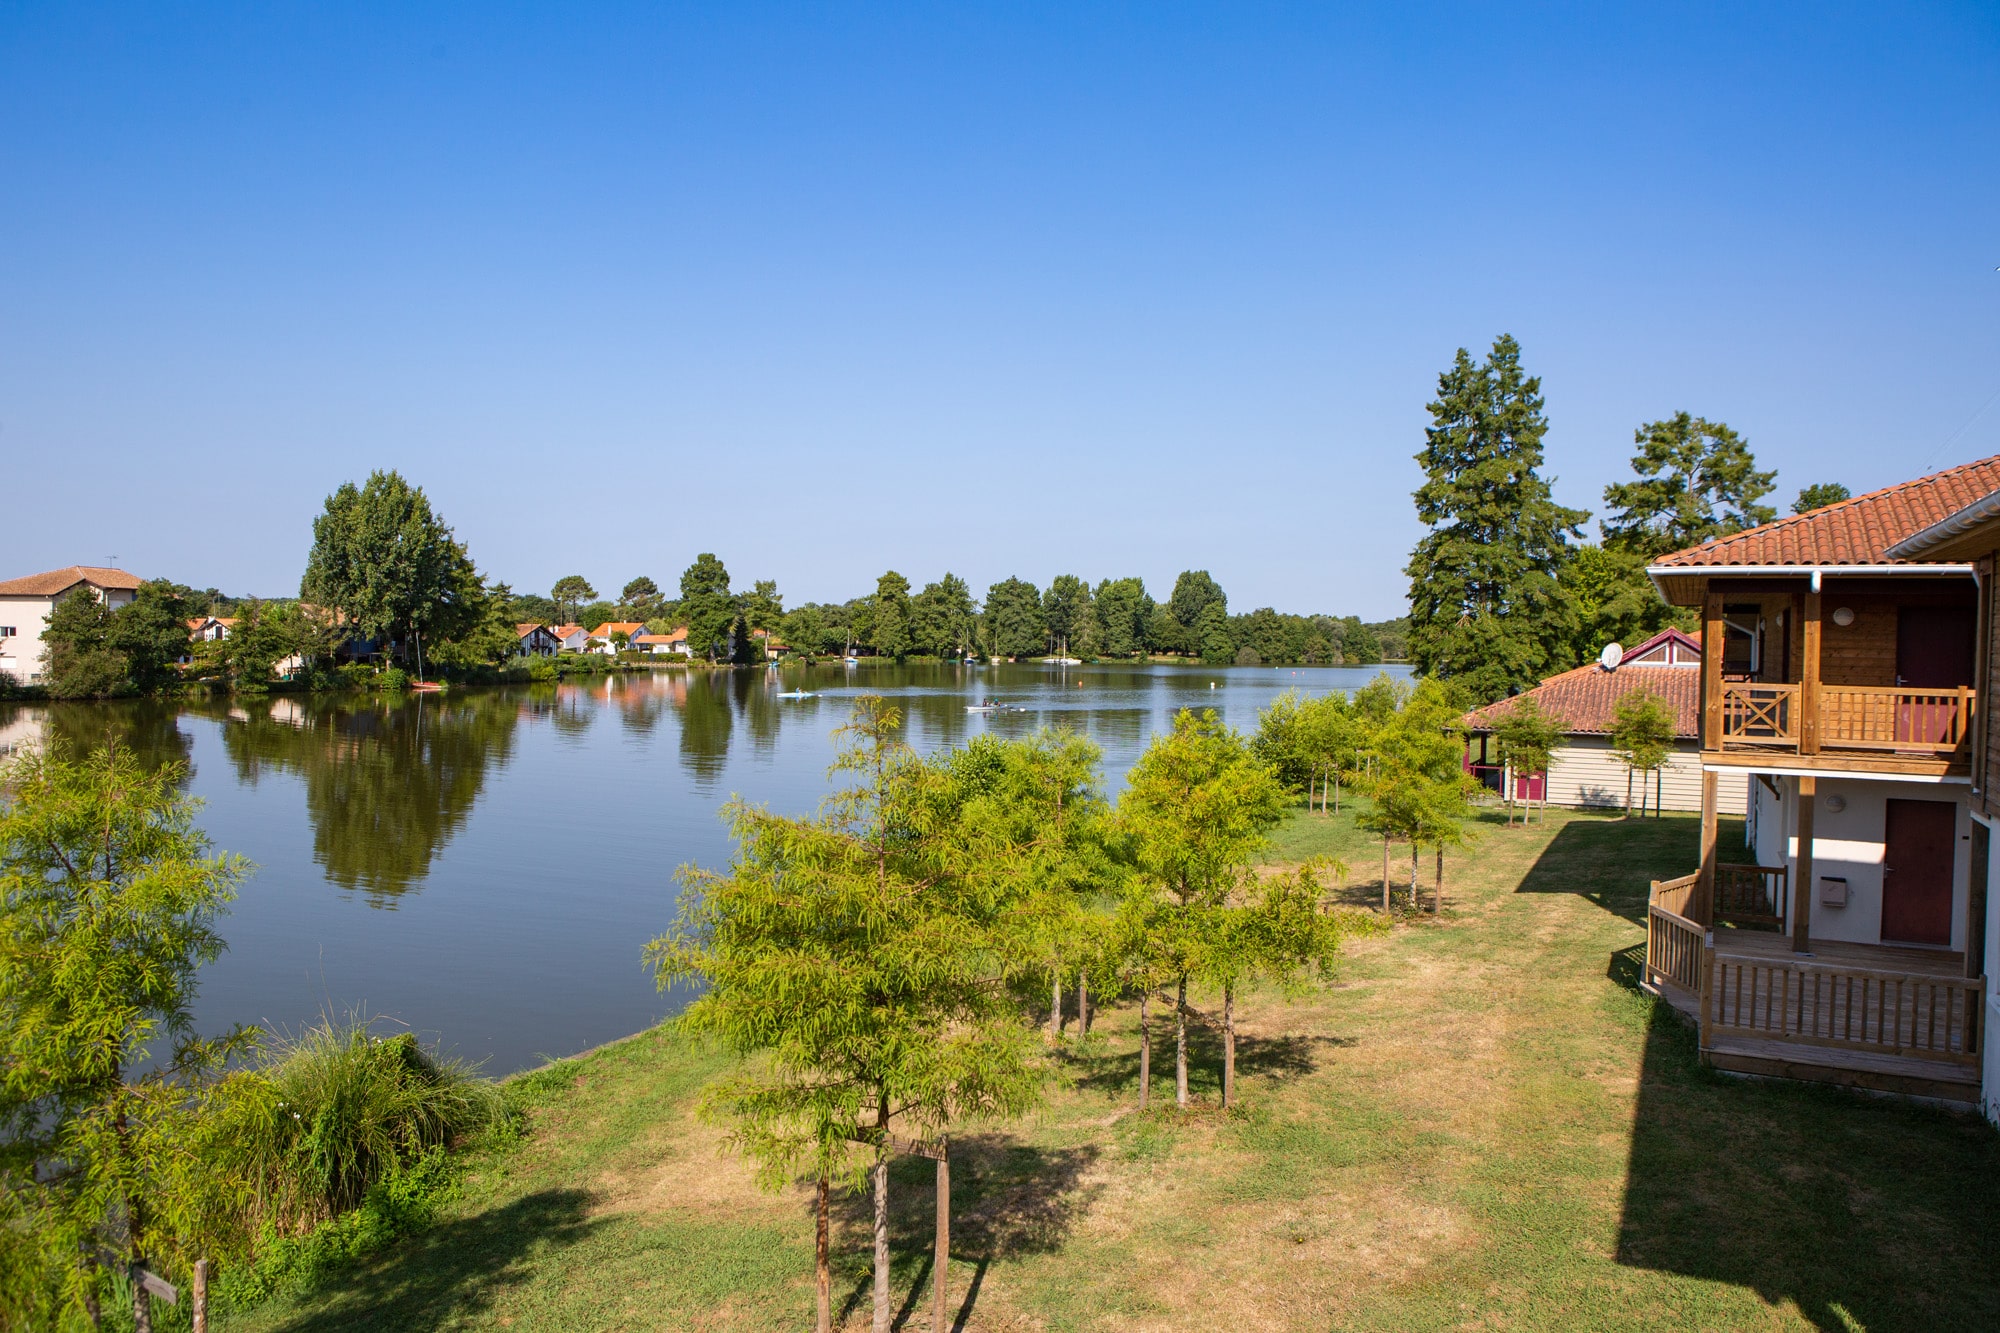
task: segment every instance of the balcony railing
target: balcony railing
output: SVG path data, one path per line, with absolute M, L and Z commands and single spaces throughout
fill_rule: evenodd
M 1978 693 L 1969 687 L 1934 689 L 1864 686 L 1821 686 L 1818 691 L 1818 742 L 1821 749 L 1870 750 L 1950 756 L 1968 741 Z M 1807 719 L 1801 685 L 1794 683 L 1725 682 L 1719 699 L 1723 748 L 1798 752 Z

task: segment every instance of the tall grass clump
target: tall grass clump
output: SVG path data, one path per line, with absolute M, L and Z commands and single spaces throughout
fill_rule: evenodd
M 410 1032 L 380 1037 L 368 1021 L 328 1019 L 299 1032 L 270 1040 L 260 1072 L 260 1095 L 239 1101 L 236 1149 L 257 1189 L 264 1228 L 292 1235 L 360 1206 L 371 1189 L 412 1168 L 425 1157 L 503 1123 L 506 1108 L 499 1088 L 462 1063 L 427 1051 Z

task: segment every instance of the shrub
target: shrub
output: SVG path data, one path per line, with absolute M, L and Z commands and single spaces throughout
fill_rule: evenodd
M 396 692 L 407 690 L 409 683 L 409 676 L 402 668 L 390 667 L 376 675 L 373 682 L 374 688 L 381 691 Z
M 555 660 L 547 657 L 534 657 L 528 661 L 527 674 L 529 679 L 534 682 L 541 683 L 553 682 L 559 678 L 560 670 Z
M 369 664 L 361 662 L 350 662 L 340 666 L 335 673 L 339 681 L 350 688 L 363 689 L 369 688 L 374 682 L 376 673 Z

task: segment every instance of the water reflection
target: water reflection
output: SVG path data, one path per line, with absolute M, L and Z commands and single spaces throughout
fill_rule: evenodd
M 237 705 L 221 733 L 224 747 L 242 782 L 255 786 L 268 771 L 302 778 L 313 835 L 313 858 L 333 885 L 365 893 L 370 906 L 385 907 L 427 877 L 437 856 L 467 822 L 493 768 L 507 764 L 522 710 L 518 699 L 497 692 L 367 699 L 283 697 Z

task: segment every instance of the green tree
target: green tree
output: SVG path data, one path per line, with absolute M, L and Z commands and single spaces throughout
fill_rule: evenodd
M 1676 720 L 1671 706 L 1649 689 L 1638 689 L 1625 694 L 1615 705 L 1611 737 L 1612 752 L 1627 768 L 1627 789 L 1624 816 L 1631 817 L 1633 774 L 1652 775 L 1665 765 L 1672 754 L 1676 736 Z
M 1202 661 L 1209 665 L 1227 665 L 1235 660 L 1237 648 L 1229 632 L 1228 619 L 1224 604 L 1217 601 L 1208 603 L 1202 610 L 1194 628 L 1195 641 L 1199 646 Z
M 782 623 L 782 637 L 797 652 L 809 655 L 838 650 L 839 643 L 827 646 L 827 622 L 822 608 L 815 604 L 806 604 L 789 613 Z
M 111 646 L 110 633 L 113 612 L 87 588 L 77 588 L 58 602 L 49 614 L 42 636 L 46 655 L 44 668 L 45 688 L 56 699 L 104 698 L 131 691 L 129 664 L 124 654 Z
M 1640 449 L 1631 462 L 1638 479 L 1606 486 L 1603 497 L 1611 510 L 1601 523 L 1605 546 L 1650 557 L 1701 544 L 1705 540 L 1771 521 L 1777 511 L 1758 502 L 1773 489 L 1776 471 L 1758 471 L 1746 442 L 1727 425 L 1682 413 L 1638 427 L 1633 438 Z
M 598 594 L 594 588 L 580 573 L 560 577 L 552 587 L 550 596 L 567 623 L 578 623 L 577 619 L 584 604 L 595 601 Z
M 1551 755 L 1561 743 L 1564 734 L 1560 722 L 1542 711 L 1534 695 L 1522 695 L 1498 722 L 1493 733 L 1498 744 L 1499 760 L 1515 775 L 1529 777 L 1542 774 L 1545 782 Z M 1514 801 L 1513 784 L 1510 782 L 1506 797 L 1510 826 Z
M 1415 494 L 1418 518 L 1427 528 L 1406 566 L 1410 581 L 1410 656 L 1424 676 L 1461 677 L 1477 699 L 1498 698 L 1511 687 L 1527 688 L 1565 658 L 1572 635 L 1569 611 L 1556 583 L 1587 514 L 1555 504 L 1549 482 L 1540 475 L 1547 424 L 1539 379 L 1524 374 L 1516 340 L 1502 334 L 1484 363 L 1476 365 L 1463 347 L 1440 379 L 1423 450 L 1416 456 L 1427 476 Z
M 1040 1088 L 1025 1035 L 1006 990 L 1011 877 L 969 871 L 952 783 L 942 766 L 919 759 L 896 740 L 899 712 L 873 696 L 858 700 L 834 770 L 857 778 L 814 819 L 786 818 L 733 800 L 727 812 L 739 847 L 728 875 L 688 870 L 676 925 L 647 948 L 661 986 L 692 980 L 703 988 L 679 1020 L 683 1029 L 764 1059 L 706 1093 L 705 1105 L 734 1119 L 734 1142 L 758 1164 L 760 1181 L 775 1189 L 801 1170 L 817 1182 L 819 1328 L 830 1327 L 829 1193 L 834 1181 L 872 1178 L 875 1200 L 875 1329 L 890 1327 L 887 1170 L 893 1130 L 905 1125 L 936 1134 L 965 1113 L 1012 1114 L 1031 1104 Z
M 948 571 L 940 580 L 926 585 L 911 601 L 911 635 L 917 651 L 942 658 L 961 657 L 973 651 L 978 610 L 966 581 Z
M 621 591 L 620 598 L 622 604 L 640 613 L 642 619 L 657 606 L 661 597 L 660 589 L 654 580 L 643 575 L 630 580 Z M 594 591 L 587 591 L 584 597 L 595 597 Z
M 1374 630 L 1354 615 L 1343 618 L 1339 646 L 1343 662 L 1350 665 L 1371 665 L 1381 663 L 1384 659 L 1383 648 Z
M 1018 578 L 1011 577 L 990 586 L 985 602 L 989 652 L 994 657 L 1031 657 L 1043 653 L 1047 641 L 1047 630 L 1039 592 L 1034 585 Z
M 1571 606 L 1574 632 L 1567 663 L 1593 660 L 1607 643 L 1617 642 L 1628 647 L 1641 642 L 1668 626 L 1693 629 L 1694 614 L 1669 606 L 1646 575 L 1646 557 L 1638 552 L 1590 544 L 1580 546 L 1561 574 L 1561 587 Z
M 1189 651 L 1190 635 L 1175 617 L 1169 604 L 1155 604 L 1148 618 L 1145 639 L 1147 652 L 1159 654 L 1183 654 Z
M 1801 488 L 1792 507 L 1793 514 L 1800 514 L 1851 498 L 1851 491 L 1842 483 L 1818 483 Z
M 722 562 L 712 553 L 701 553 L 682 575 L 680 582 L 680 613 L 687 626 L 690 651 L 711 662 L 728 659 L 732 652 L 731 633 L 738 611 L 736 600 L 731 593 L 729 574 Z
M 151 692 L 178 679 L 175 663 L 189 651 L 188 619 L 195 613 L 190 600 L 179 587 L 163 580 L 149 580 L 137 588 L 132 602 L 112 613 L 106 638 L 107 646 L 125 657 L 130 684 L 141 692 Z
M 1156 608 L 1139 577 L 1103 580 L 1096 589 L 1095 602 L 1099 652 L 1106 657 L 1130 657 L 1145 651 L 1149 641 L 1149 630 Z
M 1223 725 L 1213 709 L 1198 715 L 1182 709 L 1171 732 L 1156 737 L 1133 768 L 1117 807 L 1117 818 L 1136 872 L 1124 917 L 1140 976 L 1175 982 L 1176 1104 L 1187 1106 L 1187 988 L 1205 964 L 1206 930 L 1216 913 L 1254 878 L 1253 861 L 1283 816 L 1285 800 L 1281 784 L 1237 733 Z
M 192 822 L 197 802 L 181 793 L 186 767 L 171 762 L 150 773 L 112 745 L 78 759 L 59 743 L 15 762 L 5 775 L 10 797 L 0 811 L 0 1180 L 11 1197 L 28 1197 L 43 1249 L 62 1275 L 61 1303 L 79 1317 L 111 1294 L 95 1259 L 80 1267 L 73 1257 L 112 1250 L 133 1277 L 136 1327 L 150 1328 L 149 1298 L 137 1284 L 138 1271 L 189 1241 L 178 1189 L 185 1126 L 211 1074 L 252 1039 L 244 1030 L 213 1041 L 196 1036 L 192 1016 L 197 971 L 225 948 L 214 925 L 249 867 L 238 858 L 209 855 L 208 842 Z
M 1206 570 L 1182 572 L 1178 577 L 1168 605 L 1173 619 L 1180 629 L 1180 644 L 1177 651 L 1207 655 L 1209 646 L 1204 634 L 1203 615 L 1212 607 L 1218 610 L 1226 622 L 1227 600 L 1221 588 Z
M 478 583 L 465 549 L 431 508 L 422 490 L 411 486 L 395 472 L 376 471 L 360 489 L 347 482 L 326 500 L 324 512 L 314 523 L 314 543 L 301 584 L 300 598 L 340 612 L 352 628 L 397 653 L 413 652 L 416 634 L 441 642 L 460 635 L 478 613 L 466 604 L 467 590 Z
M 329 669 L 343 638 L 327 617 L 310 615 L 297 602 L 260 602 L 253 599 L 239 608 L 236 624 L 222 644 L 225 661 L 240 686 L 270 683 L 283 663 L 296 657 L 300 668 L 309 671 Z
M 1089 583 L 1073 575 L 1058 575 L 1042 597 L 1043 616 L 1050 647 L 1057 650 L 1067 650 L 1068 655 L 1085 656 L 1094 655 L 1096 629 Z
M 891 569 L 878 579 L 874 601 L 874 625 L 870 642 L 879 655 L 892 657 L 900 663 L 912 650 L 910 588 L 907 578 Z
M 1383 838 L 1383 914 L 1391 910 L 1390 854 L 1393 841 L 1408 841 L 1412 856 L 1411 909 L 1418 906 L 1417 862 L 1422 846 L 1433 845 L 1439 852 L 1439 911 L 1442 907 L 1442 848 L 1463 842 L 1463 824 L 1470 814 L 1469 798 L 1476 784 L 1463 770 L 1459 720 L 1461 709 L 1441 682 L 1429 678 L 1419 683 L 1396 712 L 1380 719 L 1368 743 L 1369 770 L 1359 782 L 1371 805 L 1356 822 Z

